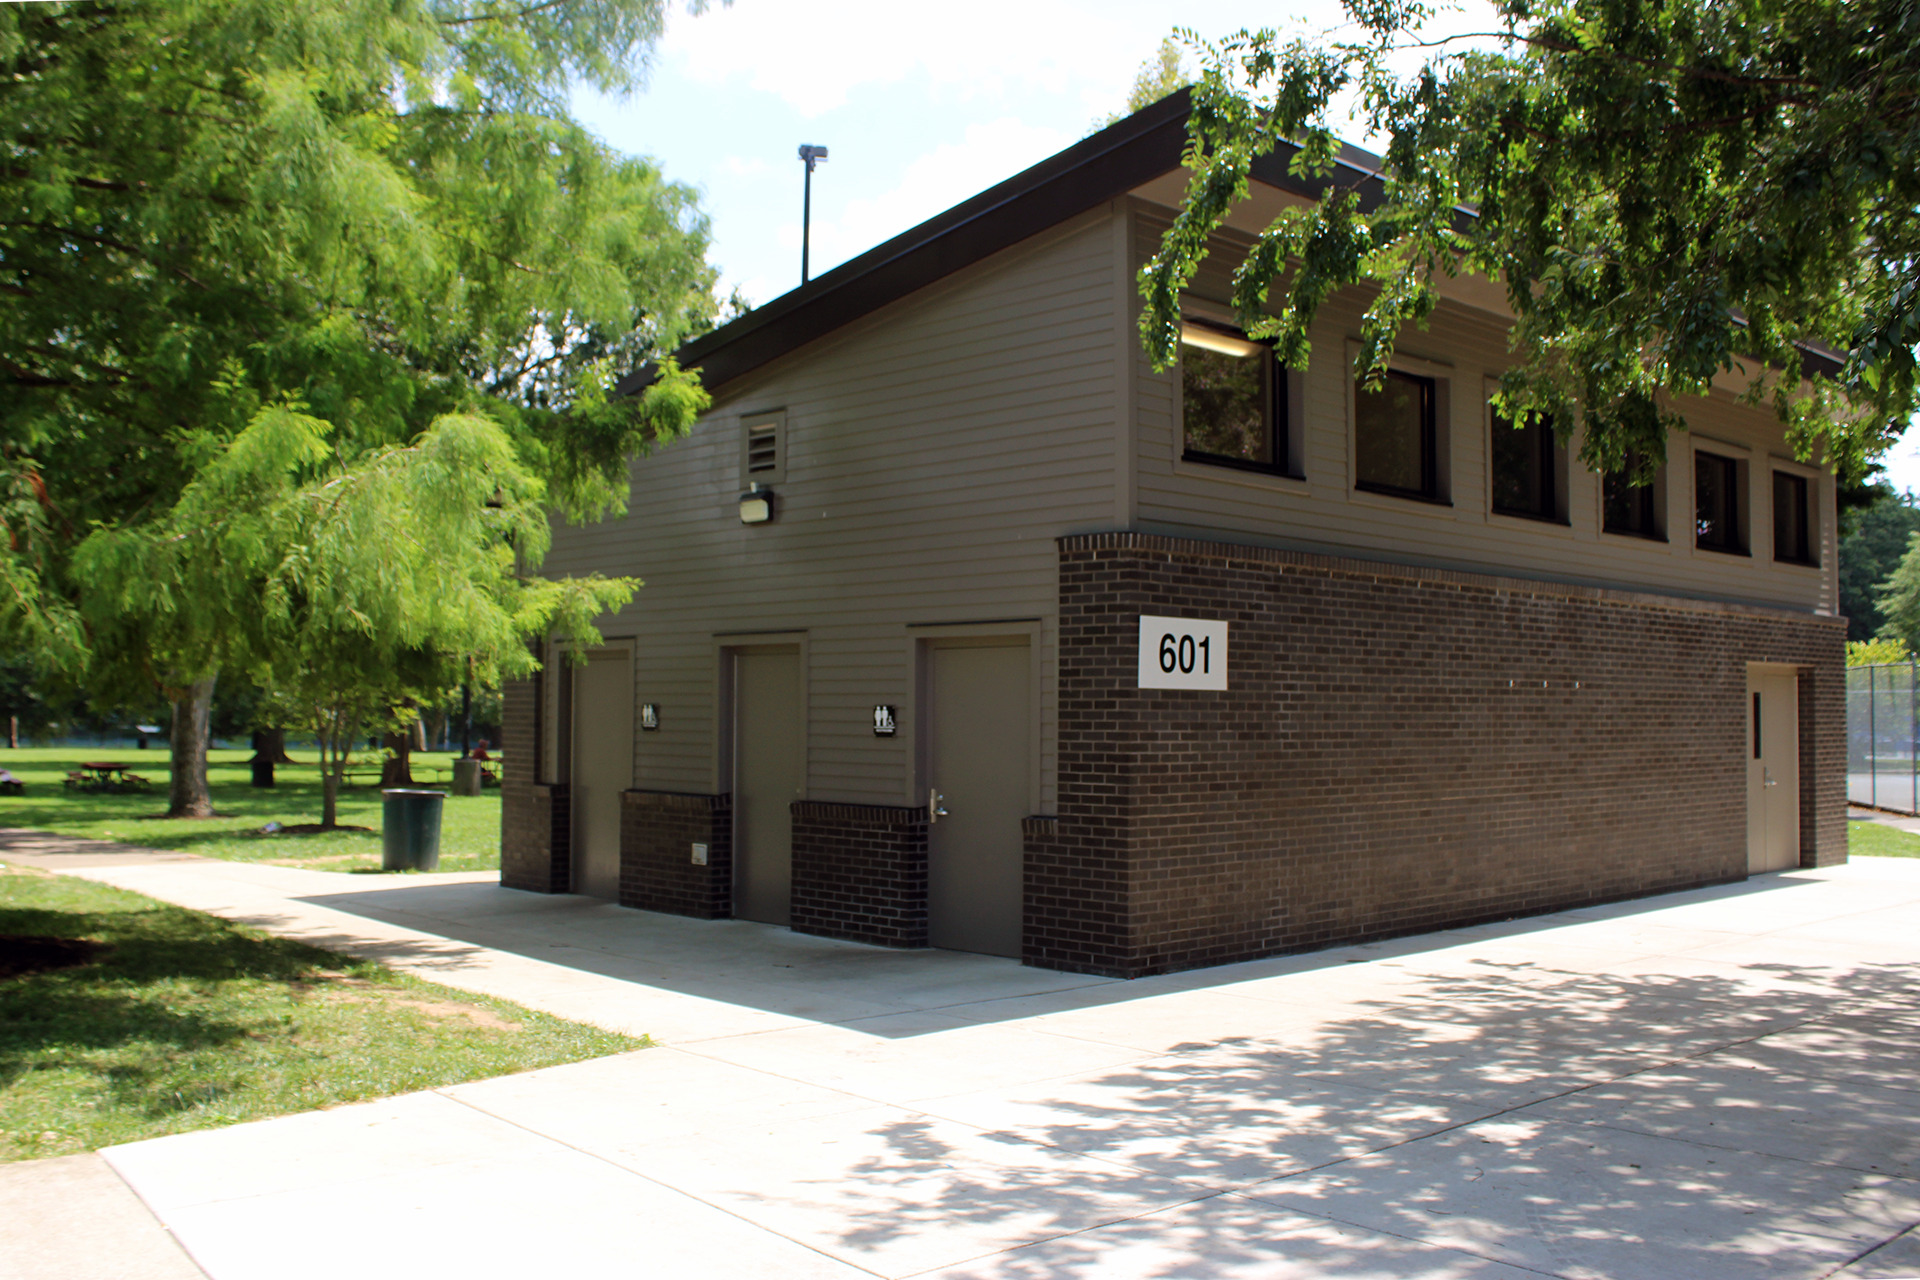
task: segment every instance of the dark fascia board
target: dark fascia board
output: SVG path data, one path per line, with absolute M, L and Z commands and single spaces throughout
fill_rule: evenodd
M 710 392 L 905 296 L 1180 167 L 1191 109 L 1191 91 L 1184 89 L 1125 118 L 1032 167 L 684 346 L 676 354 L 682 368 L 699 368 L 703 384 Z M 1316 201 L 1335 188 L 1355 189 L 1363 212 L 1376 208 L 1385 196 L 1380 157 L 1343 143 L 1330 173 L 1297 176 L 1289 167 L 1299 148 L 1286 143 L 1253 161 L 1250 174 L 1255 181 Z M 1808 371 L 1832 376 L 1842 367 L 1844 356 L 1803 343 Z M 618 380 L 615 396 L 633 395 L 654 382 L 656 368 L 650 363 Z M 1456 216 L 1465 223 L 1475 215 L 1463 207 Z
M 676 355 L 682 367 L 700 367 L 703 385 L 712 390 L 927 285 L 1118 196 L 1178 166 L 1186 140 L 1189 94 L 1184 90 L 1130 116 L 1071 147 L 682 347 Z M 651 365 L 619 381 L 615 395 L 636 393 L 654 380 Z

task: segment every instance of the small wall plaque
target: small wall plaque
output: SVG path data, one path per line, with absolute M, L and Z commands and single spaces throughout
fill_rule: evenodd
M 1228 688 L 1228 624 L 1224 621 L 1142 615 L 1139 619 L 1138 689 L 1193 689 L 1224 690 Z
M 709 846 L 705 843 L 693 843 L 691 847 L 692 852 L 691 859 L 693 865 L 708 865 L 708 850 Z
M 641 728 L 646 731 L 653 731 L 659 729 L 659 708 L 657 704 L 648 703 L 641 706 Z
M 877 737 L 891 737 L 896 735 L 896 708 L 890 705 L 880 704 L 873 707 L 873 734 Z

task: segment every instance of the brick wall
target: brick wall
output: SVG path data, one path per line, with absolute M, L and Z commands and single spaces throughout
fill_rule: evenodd
M 799 932 L 897 947 L 927 946 L 927 827 L 925 810 L 909 807 L 861 805 L 801 801 L 792 803 L 792 876 L 791 927 Z
M 635 790 L 622 792 L 621 808 L 619 901 L 620 905 L 709 919 L 728 918 L 732 913 L 731 858 L 731 796 Z M 706 865 L 693 863 L 693 844 L 707 845 Z
M 545 894 L 570 891 L 569 805 L 565 786 L 542 783 L 540 686 L 537 679 L 504 683 L 501 730 L 502 776 L 501 885 Z
M 1027 832 L 1025 961 L 1046 967 L 1129 976 L 1737 879 L 1745 875 L 1745 664 L 1778 661 L 1802 668 L 1802 859 L 1823 866 L 1845 859 L 1842 621 L 1780 612 L 1133 534 L 1104 534 L 1060 540 L 1059 824 Z M 1138 614 L 1225 619 L 1231 624 L 1229 691 L 1135 690 Z

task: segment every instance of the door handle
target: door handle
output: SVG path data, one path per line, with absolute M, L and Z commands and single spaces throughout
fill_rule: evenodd
M 928 819 L 930 826 L 941 817 L 950 816 L 948 812 L 944 807 L 944 797 L 936 790 L 930 788 L 927 809 Z

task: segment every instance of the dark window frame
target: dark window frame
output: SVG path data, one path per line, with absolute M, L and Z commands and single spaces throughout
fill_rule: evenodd
M 1291 464 L 1291 441 L 1289 436 L 1287 370 L 1276 360 L 1271 342 L 1249 338 L 1241 329 L 1222 322 L 1182 316 L 1182 328 L 1199 328 L 1262 347 L 1267 353 L 1263 368 L 1264 392 L 1264 413 L 1272 461 L 1266 463 L 1194 449 L 1189 443 L 1183 369 L 1177 389 L 1181 402 L 1180 441 L 1182 462 L 1297 480 L 1302 478 Z
M 1697 448 L 1694 452 L 1694 512 L 1695 548 L 1719 554 L 1745 556 L 1750 554 L 1741 536 L 1745 513 L 1741 509 L 1739 488 L 1740 460 L 1731 456 Z M 1725 495 L 1725 536 L 1710 540 L 1701 527 L 1700 495 L 1704 463 L 1707 469 L 1721 471 Z
M 1601 516 L 1603 533 L 1615 536 L 1636 538 L 1665 544 L 1668 540 L 1662 525 L 1657 493 L 1657 482 L 1652 481 L 1642 486 L 1627 485 L 1625 478 L 1639 461 L 1639 453 L 1629 449 L 1623 471 L 1602 474 L 1601 480 Z M 1639 511 L 1646 527 L 1638 528 L 1613 522 L 1609 517 L 1613 504 L 1611 492 L 1619 488 L 1626 489 Z
M 1571 522 L 1565 511 L 1561 496 L 1561 446 L 1550 425 L 1535 416 L 1526 429 L 1539 431 L 1539 456 L 1532 461 L 1540 469 L 1537 477 L 1545 510 L 1533 511 L 1500 506 L 1499 501 L 1499 486 L 1495 472 L 1498 452 L 1493 443 L 1499 432 L 1516 430 L 1507 417 L 1496 410 L 1490 410 L 1490 433 L 1488 447 L 1488 473 L 1489 509 L 1493 514 L 1508 518 L 1522 519 L 1568 527 Z
M 1809 478 L 1801 474 L 1776 468 L 1773 472 L 1774 561 L 1805 567 L 1818 568 L 1818 561 L 1813 552 L 1816 543 L 1813 519 L 1813 488 Z M 1780 493 L 1783 481 L 1796 492 L 1799 519 L 1798 526 L 1801 544 L 1797 555 L 1781 553 Z
M 1363 480 L 1359 477 L 1360 429 L 1357 408 L 1357 397 L 1365 391 L 1359 379 L 1353 382 L 1353 393 L 1356 399 L 1353 424 L 1354 487 L 1356 491 L 1440 505 L 1452 505 L 1440 492 L 1438 433 L 1439 378 L 1398 369 L 1388 369 L 1386 376 L 1416 383 L 1421 387 L 1421 464 L 1423 487 L 1418 490 Z

